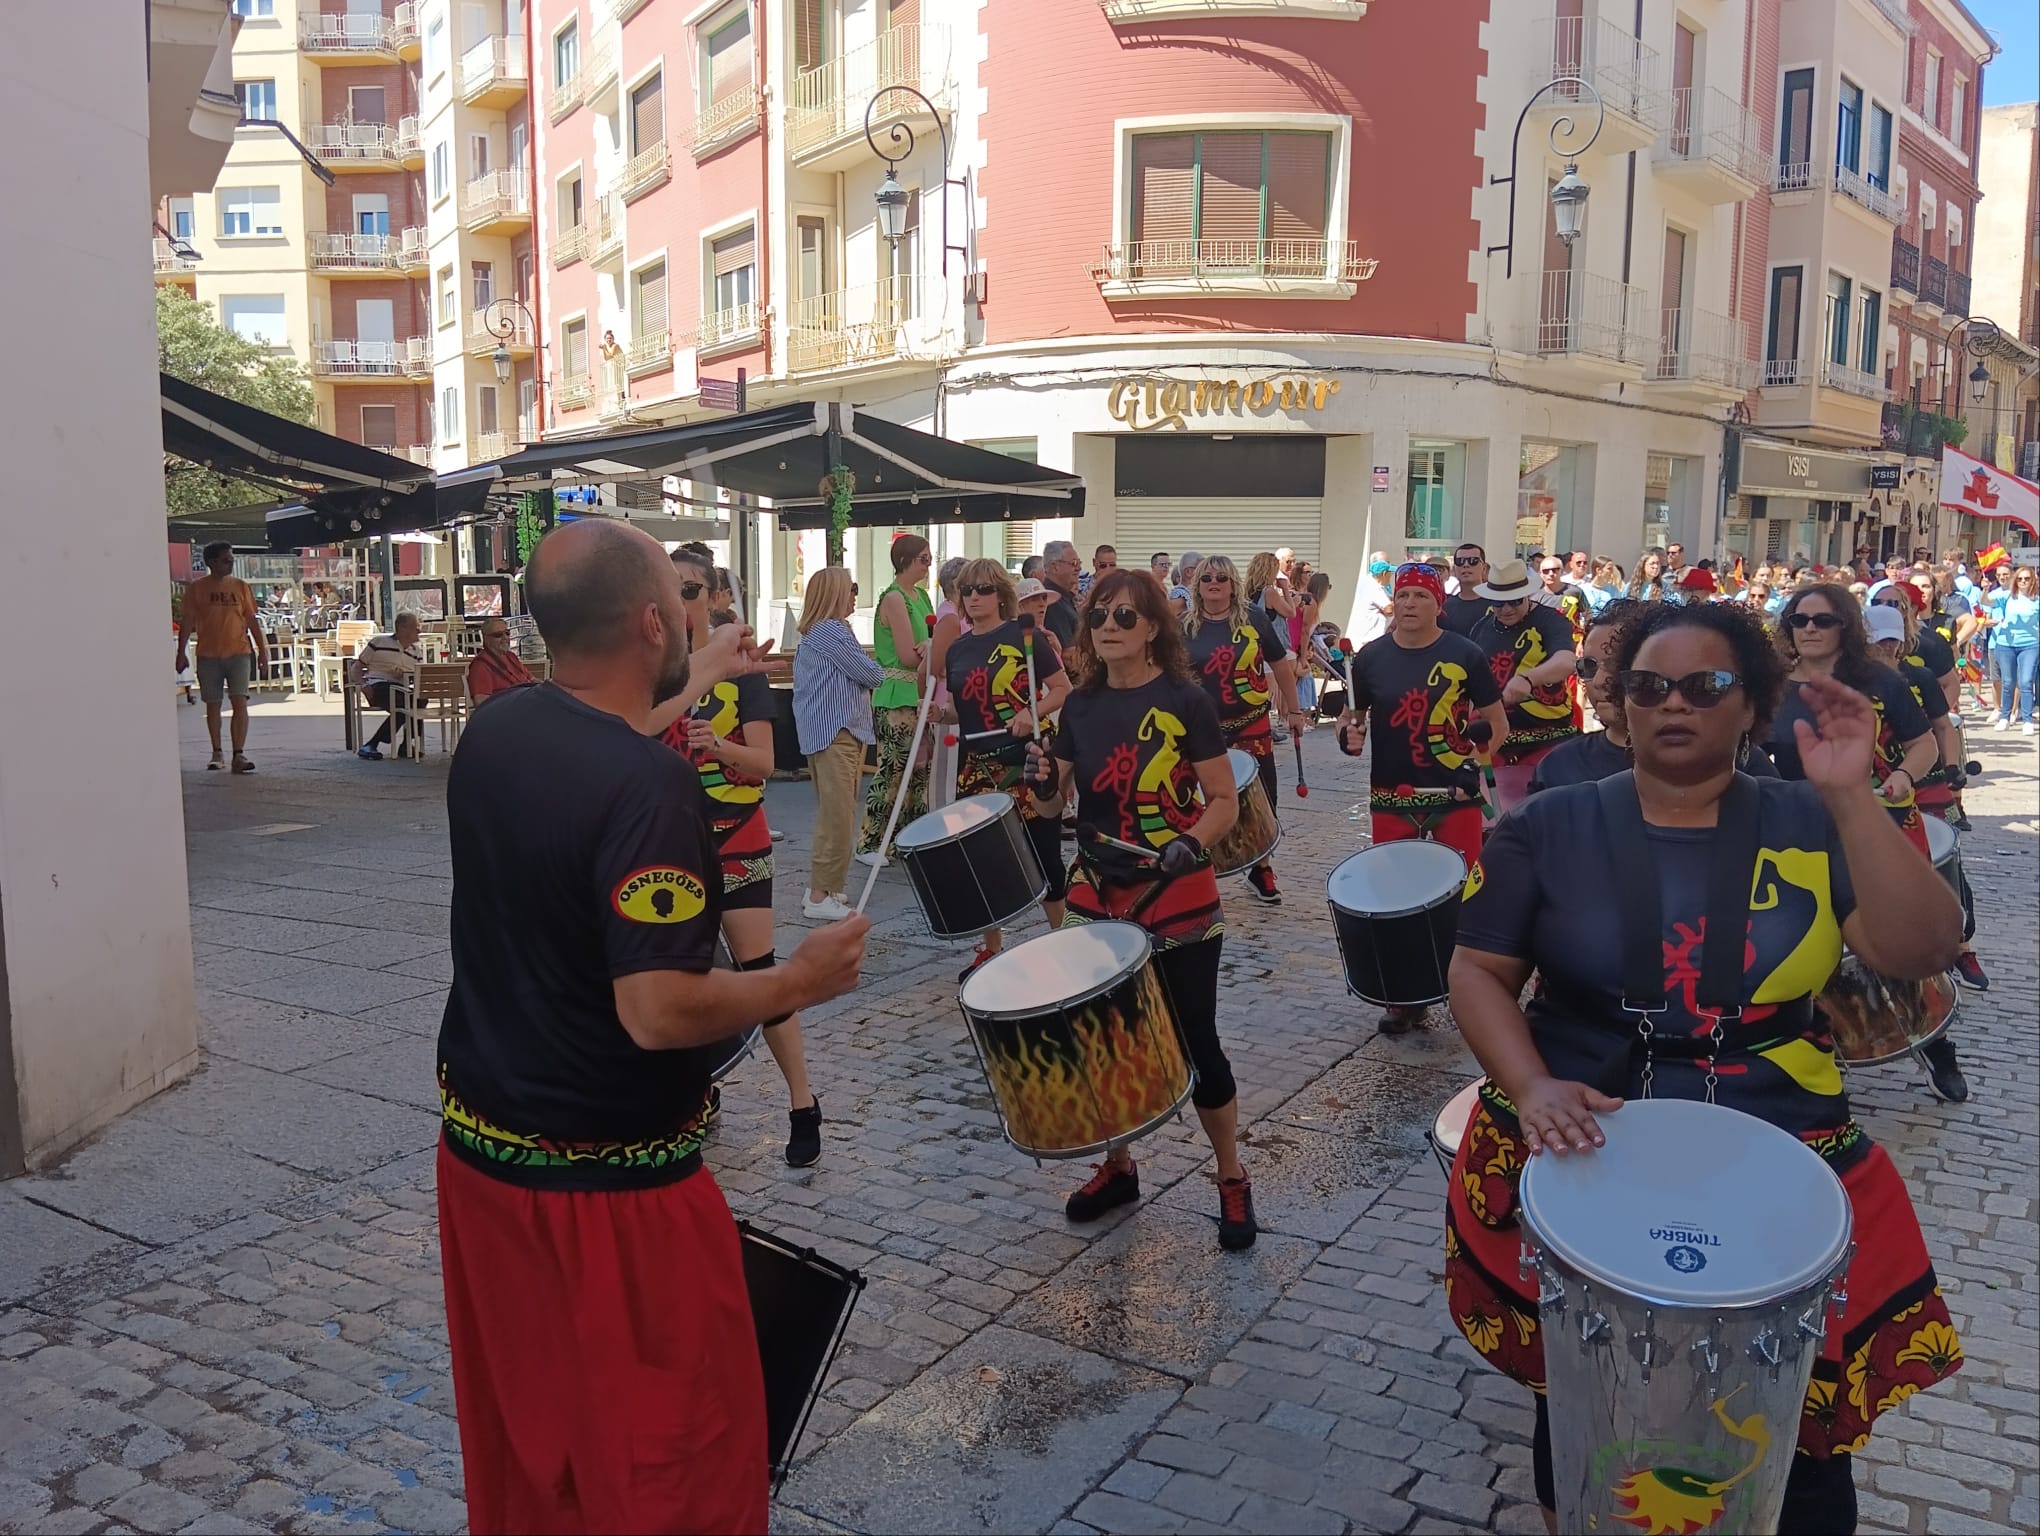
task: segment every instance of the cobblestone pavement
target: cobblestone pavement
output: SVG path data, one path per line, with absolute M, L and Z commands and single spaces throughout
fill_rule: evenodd
M 1247 1255 L 1218 1252 L 1208 1157 L 1187 1126 L 1174 1125 L 1140 1147 L 1145 1200 L 1090 1230 L 1067 1227 L 1058 1211 L 1075 1169 L 1035 1166 L 1005 1145 L 953 1004 L 957 951 L 920 935 L 896 872 L 881 880 L 880 921 L 863 990 L 808 1017 L 811 1059 L 829 1121 L 823 1164 L 803 1173 L 782 1166 L 783 1090 L 762 1052 L 732 1079 L 711 1161 L 738 1212 L 866 1272 L 871 1281 L 774 1518 L 783 1530 L 1532 1531 L 1528 1395 L 1478 1362 L 1444 1316 L 1439 1286 L 1441 1178 L 1425 1144 L 1429 1115 L 1472 1071 L 1449 1028 L 1388 1040 L 1344 993 L 1320 894 L 1328 868 L 1359 842 L 1360 775 L 1320 732 L 1308 741 L 1314 795 L 1284 800 L 1283 909 L 1231 897 L 1220 1019 L 1241 1079 L 1244 1140 L 1266 1234 Z M 205 1066 L 53 1169 L 0 1187 L 0 1529 L 20 1531 L 456 1531 L 465 1519 L 433 1226 L 433 1038 L 448 977 L 442 763 L 363 765 L 335 750 L 338 722 L 291 704 L 259 709 L 252 780 L 205 773 L 196 711 L 181 711 Z M 1961 1108 L 1938 1105 L 1904 1066 L 1854 1074 L 1858 1108 L 1909 1177 L 1969 1358 L 1956 1380 L 1885 1417 L 1858 1470 L 1865 1529 L 1981 1533 L 2040 1527 L 2036 1165 L 2035 755 L 2030 741 L 1991 734 L 1972 743 L 1988 769 L 1965 843 L 1994 990 L 1965 996 L 1960 1037 L 1976 1094 Z M 804 868 L 809 791 L 793 783 L 770 791 L 790 892 Z

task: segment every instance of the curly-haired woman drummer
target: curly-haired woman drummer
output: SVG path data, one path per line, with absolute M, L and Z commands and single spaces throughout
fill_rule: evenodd
M 1047 630 L 1025 631 L 1018 617 L 1017 590 L 1009 572 L 997 561 L 981 558 L 965 562 L 954 582 L 968 631 L 950 636 L 938 628 L 932 650 L 933 675 L 946 680 L 958 736 L 957 798 L 1002 792 L 1018 799 L 1027 832 L 1049 884 L 1041 907 L 1051 927 L 1060 927 L 1065 917 L 1066 874 L 1061 853 L 1059 819 L 1037 812 L 1025 786 L 1026 742 L 1041 732 L 1037 722 L 1059 711 L 1069 691 L 1069 679 Z M 987 930 L 966 974 L 1002 948 L 1001 931 Z M 1030 689 L 1040 687 L 1038 707 Z
M 1250 1183 L 1238 1157 L 1236 1087 L 1215 1023 L 1224 916 L 1207 848 L 1231 829 L 1237 816 L 1236 790 L 1215 708 L 1190 674 L 1181 631 L 1160 586 L 1145 572 L 1119 569 L 1096 580 L 1086 598 L 1072 666 L 1080 680 L 1064 706 L 1051 757 L 1030 744 L 1030 786 L 1043 815 L 1054 818 L 1074 790 L 1084 826 L 1069 880 L 1069 923 L 1118 918 L 1145 928 L 1197 1075 L 1192 1101 L 1216 1156 L 1220 1199 L 1218 1242 L 1229 1251 L 1249 1247 L 1257 1233 Z M 1139 1198 L 1138 1174 L 1130 1153 L 1116 1148 L 1066 1204 L 1068 1218 L 1082 1223 Z
M 1828 1331 L 1800 1421 L 1780 1532 L 1851 1531 L 1856 1523 L 1851 1460 L 1880 1412 L 1955 1371 L 1962 1356 L 1900 1174 L 1851 1117 L 1828 1028 L 1812 1004 L 1847 944 L 1877 972 L 1919 979 L 1944 971 L 1959 944 L 1960 909 L 1944 884 L 1919 879 L 1919 857 L 1870 788 L 1876 721 L 1866 697 L 1828 677 L 1807 681 L 1795 744 L 1804 782 L 1753 779 L 1735 767 L 1776 711 L 1786 678 L 1757 615 L 1739 605 L 1653 606 L 1622 629 L 1617 665 L 1635 769 L 1600 783 L 1560 786 L 1533 796 L 1496 826 L 1468 883 L 1451 972 L 1453 1013 L 1489 1076 L 1460 1147 L 1447 1194 L 1446 1295 L 1455 1323 L 1487 1360 L 1541 1394 L 1546 1373 L 1534 1285 L 1520 1279 L 1517 1184 L 1525 1156 L 1589 1154 L 1603 1139 L 1595 1118 L 1639 1094 L 1719 1102 L 1783 1127 L 1827 1160 L 1851 1199 L 1856 1246 L 1845 1317 Z M 1662 939 L 1664 1012 L 1628 1011 L 1627 955 L 1651 954 L 1651 937 Z M 1657 888 L 1660 932 L 1626 946 L 1624 887 L 1637 869 Z M 1741 965 L 1707 964 L 1708 913 L 1747 906 Z M 1554 1507 L 1549 1424 L 1540 1395 L 1533 1463 L 1541 1502 Z M 1715 846 L 1756 848 L 1751 874 L 1709 881 Z M 1713 976 L 1740 1007 L 1703 1009 L 1696 997 Z M 1545 983 L 1525 1009 L 1517 1000 L 1533 968 Z

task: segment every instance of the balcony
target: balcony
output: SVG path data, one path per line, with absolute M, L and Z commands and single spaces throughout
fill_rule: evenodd
M 930 360 L 941 352 L 942 326 L 938 318 L 940 294 L 937 285 L 917 276 L 903 275 L 877 283 L 793 301 L 788 329 L 788 368 L 795 373 L 871 365 L 899 360 Z
M 619 79 L 618 49 L 614 36 L 592 45 L 580 73 L 583 97 L 587 104 L 599 110 L 618 87 Z
M 1230 18 L 1293 18 L 1359 20 L 1367 13 L 1369 0 L 1098 0 L 1107 20 L 1116 24 L 1166 20 L 1192 20 Z
M 414 337 L 403 340 L 383 341 L 345 340 L 314 341 L 312 348 L 311 371 L 314 377 L 336 380 L 378 380 L 428 376 L 431 371 L 431 354 L 429 338 Z
M 1824 387 L 1837 390 L 1866 399 L 1882 402 L 1890 400 L 1890 392 L 1880 376 L 1866 372 L 1844 363 L 1839 363 L 1830 358 L 1822 358 L 1820 380 Z
M 199 264 L 196 256 L 180 255 L 170 239 L 157 235 L 153 240 L 153 262 L 154 272 L 157 277 L 173 280 L 184 280 L 194 277 Z
M 1594 148 L 1601 154 L 1646 150 L 1671 127 L 1671 104 L 1662 56 L 1608 19 L 1552 16 L 1540 20 L 1527 84 L 1533 92 L 1564 78 L 1582 78 L 1599 92 L 1606 108 L 1606 120 Z M 1537 114 L 1548 124 L 1557 112 L 1573 116 L 1583 138 L 1591 128 L 1592 100 L 1576 88 L 1560 87 L 1539 98 Z M 1561 134 L 1560 149 L 1577 140 Z
M 755 303 L 745 303 L 726 310 L 712 312 L 705 316 L 694 335 L 694 343 L 702 353 L 756 343 L 760 332 L 759 310 Z
M 1644 381 L 1657 393 L 1682 395 L 1710 404 L 1727 404 L 1741 397 L 1750 382 L 1752 371 L 1743 329 L 1731 316 L 1703 309 L 1666 308 L 1660 312 L 1659 345 L 1656 363 Z
M 508 456 L 513 448 L 510 435 L 500 430 L 487 432 L 478 432 L 471 436 L 467 445 L 467 460 L 470 465 L 494 463 Z
M 1838 165 L 1833 168 L 1831 188 L 1846 200 L 1863 208 L 1884 222 L 1896 224 L 1903 220 L 1905 213 L 1903 200 L 1893 195 L 1874 179 L 1845 166 Z
M 489 173 L 466 184 L 461 199 L 462 227 L 472 233 L 486 235 L 507 235 L 528 227 L 531 222 L 527 173 L 516 168 Z
M 944 26 L 914 23 L 889 28 L 872 41 L 796 76 L 788 93 L 786 131 L 789 150 L 796 162 L 818 169 L 838 169 L 872 153 L 863 136 L 865 110 L 874 97 L 894 86 L 909 86 L 928 96 L 942 113 L 951 112 L 950 34 Z M 884 98 L 871 120 L 874 133 L 901 120 L 917 130 L 931 122 L 924 107 L 911 97 L 897 93 Z
M 414 444 L 398 449 L 393 447 L 383 450 L 429 468 L 433 463 L 434 450 L 431 444 Z
M 1784 388 L 1795 387 L 1803 381 L 1805 371 L 1799 358 L 1772 358 L 1761 364 L 1760 386 L 1764 388 Z
M 1709 204 L 1731 204 L 1749 199 L 1767 182 L 1768 158 L 1764 152 L 1761 127 L 1754 114 L 1719 88 L 1678 87 L 1670 93 L 1670 127 L 1654 148 L 1654 159 L 1659 175 Z
M 516 358 L 530 357 L 533 348 L 533 334 L 529 321 L 508 305 L 497 308 L 486 305 L 470 311 L 465 334 L 465 350 L 471 356 L 488 357 L 501 345 Z M 509 332 L 506 336 L 500 328 L 505 320 L 509 321 Z M 493 307 L 495 326 L 491 325 Z
M 312 59 L 353 63 L 368 61 L 396 61 L 399 56 L 395 21 L 388 16 L 350 12 L 337 14 L 308 9 L 299 14 L 299 49 Z
M 1898 235 L 1894 235 L 1891 274 L 1891 284 L 1894 289 L 1918 294 L 1921 284 L 1921 252 L 1918 246 Z
M 588 248 L 588 227 L 584 223 L 565 230 L 553 243 L 551 249 L 552 259 L 556 268 L 562 268 L 585 258 Z
M 392 20 L 392 44 L 399 57 L 408 62 L 415 62 L 421 57 L 422 47 L 420 30 L 418 25 L 416 0 L 401 0 L 394 8 Z
M 608 0 L 607 9 L 610 16 L 620 24 L 626 22 L 647 4 L 649 0 Z
M 663 139 L 632 157 L 625 165 L 617 180 L 616 192 L 626 204 L 668 182 L 671 174 L 669 145 Z
M 514 36 L 486 38 L 468 49 L 460 60 L 459 85 L 461 100 L 467 105 L 491 109 L 506 107 L 522 99 L 528 91 L 524 37 Z
M 1139 241 L 1107 246 L 1089 272 L 1108 300 L 1186 296 L 1205 293 L 1222 296 L 1351 296 L 1354 284 L 1372 277 L 1379 259 L 1359 255 L 1356 242 L 1315 239 L 1273 240 L 1179 240 Z
M 1905 37 L 1910 38 L 1916 30 L 1916 25 L 1909 14 L 1906 0 L 1870 0 L 1873 7 Z
M 308 263 L 312 270 L 334 276 L 381 276 L 424 271 L 430 263 L 426 229 L 413 227 L 396 234 L 334 234 L 314 232 L 307 237 Z
M 629 378 L 669 370 L 673 351 L 669 331 L 661 329 L 652 334 L 638 337 L 628 343 L 625 350 L 625 371 Z
M 558 124 L 582 104 L 584 87 L 584 75 L 578 70 L 574 75 L 555 84 L 548 93 L 548 112 L 551 123 Z
M 397 125 L 372 122 L 333 122 L 314 125 L 307 137 L 308 147 L 320 162 L 335 171 L 382 171 L 415 168 L 422 164 L 423 149 L 416 116 L 402 118 Z
M 1924 257 L 1922 265 L 1922 278 L 1917 294 L 1919 306 L 1945 310 L 1948 300 L 1948 283 L 1950 271 L 1946 262 L 1938 258 Z
M 1968 317 L 1970 313 L 1971 279 L 1970 275 L 1951 268 L 1948 272 L 1944 313 L 1949 316 Z
M 586 227 L 588 260 L 597 267 L 612 267 L 621 262 L 624 246 L 624 227 L 623 200 L 617 193 L 610 192 L 598 195 L 591 209 Z
M 562 410 L 573 410 L 586 408 L 593 398 L 594 386 L 592 375 L 584 371 L 561 376 L 554 384 L 551 398 L 556 408 Z
M 696 160 L 704 159 L 746 136 L 762 122 L 763 96 L 755 87 L 746 86 L 719 101 L 707 104 L 695 119 L 692 153 Z
M 1881 439 L 1886 447 L 1914 458 L 1940 459 L 1943 444 L 1958 443 L 1966 431 L 1961 421 L 1910 401 L 1884 403 L 1881 413 Z
M 1660 317 L 1641 287 L 1596 275 L 1578 272 L 1548 272 L 1537 275 L 1537 313 L 1526 329 L 1520 350 L 1546 358 L 1576 360 L 1592 372 L 1607 372 L 1607 365 L 1640 371 L 1656 365 L 1660 354 L 1657 341 L 1650 333 L 1651 321 Z

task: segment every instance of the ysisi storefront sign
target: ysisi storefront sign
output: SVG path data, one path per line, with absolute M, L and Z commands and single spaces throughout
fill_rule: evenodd
M 1133 431 L 1188 430 L 1209 420 L 1221 422 L 1260 415 L 1273 410 L 1319 412 L 1341 387 L 1338 378 L 1291 377 L 1253 379 L 1203 379 L 1195 381 L 1123 379 L 1113 383 L 1107 399 L 1107 414 Z

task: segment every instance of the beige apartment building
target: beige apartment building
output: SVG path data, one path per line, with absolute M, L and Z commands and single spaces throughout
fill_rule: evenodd
M 1984 194 L 1976 215 L 1976 248 L 1972 289 L 1974 312 L 1994 319 L 2002 331 L 2014 331 L 1985 362 L 1992 378 L 1985 402 L 1972 412 L 1972 436 L 1990 443 L 1990 452 L 1976 451 L 2030 480 L 2040 480 L 2040 102 L 1989 107 L 1982 112 L 1979 180 Z

